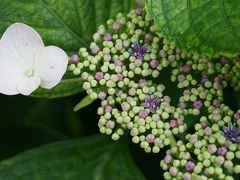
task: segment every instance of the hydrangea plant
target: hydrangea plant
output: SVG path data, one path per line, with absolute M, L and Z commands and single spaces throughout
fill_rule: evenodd
M 14 158 L 0 163 L 0 177 L 8 177 L 8 173 L 12 173 L 9 179 L 24 177 L 24 173 L 29 173 L 30 179 L 103 179 L 146 179 L 139 171 L 131 158 L 126 141 L 138 145 L 136 149 L 140 152 L 144 149 L 144 155 L 150 153 L 157 159 L 161 158 L 157 166 L 160 176 L 154 178 L 193 180 L 222 179 L 231 180 L 240 178 L 240 103 L 236 100 L 229 103 L 228 98 L 235 93 L 237 98 L 240 88 L 240 59 L 236 53 L 227 56 L 229 51 L 221 51 L 211 55 L 209 50 L 204 53 L 198 53 L 204 51 L 205 43 L 200 51 L 196 52 L 182 47 L 178 38 L 174 41 L 176 34 L 169 33 L 165 29 L 169 22 L 163 22 L 164 12 L 156 9 L 159 5 L 163 10 L 163 4 L 158 4 L 159 0 L 153 0 L 146 3 L 146 7 L 129 10 L 129 12 L 118 12 L 113 16 L 98 26 L 87 44 L 82 38 L 78 52 L 67 52 L 68 56 L 63 50 L 55 46 L 44 46 L 40 35 L 30 26 L 20 23 L 13 24 L 7 30 L 0 41 L 0 92 L 8 95 L 19 94 L 46 97 L 56 93 L 56 97 L 74 94 L 83 91 L 85 96 L 74 108 L 74 112 L 85 109 L 96 103 L 98 107 L 94 106 L 98 121 L 94 124 L 99 127 L 99 132 L 108 136 L 95 135 L 97 137 L 83 138 L 77 141 L 62 142 L 50 145 L 21 154 Z M 34 167 L 19 173 L 14 171 L 14 165 L 19 161 L 25 166 L 24 158 L 33 156 L 34 162 L 39 160 L 38 156 L 44 160 L 40 164 L 48 161 L 47 154 L 42 157 L 42 153 L 50 153 L 50 157 L 59 163 L 70 157 L 71 164 L 59 165 L 58 174 L 63 168 L 66 173 L 63 177 L 57 176 L 54 170 L 47 170 L 47 165 L 42 165 L 48 172 L 47 177 L 40 171 L 34 172 Z M 126 2 L 116 1 L 114 5 L 122 5 Z M 169 2 L 169 8 L 177 3 Z M 148 180 L 153 177 L 145 175 Z M 158 28 L 161 23 L 165 26 Z M 82 165 L 86 160 L 87 166 Z M 73 167 L 75 162 L 78 168 Z M 211 48 L 217 49 L 215 45 Z M 78 17 L 82 14 L 78 12 Z

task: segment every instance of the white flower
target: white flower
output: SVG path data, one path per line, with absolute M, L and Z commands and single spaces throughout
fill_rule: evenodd
M 50 89 L 57 85 L 60 81 L 66 70 L 68 62 L 68 58 L 66 53 L 61 49 L 55 46 L 44 46 L 43 42 L 39 34 L 31 27 L 27 25 L 20 23 L 15 23 L 9 27 L 3 35 L 0 41 L 0 93 L 8 95 L 13 95 L 18 94 L 29 95 L 40 86 L 44 88 Z

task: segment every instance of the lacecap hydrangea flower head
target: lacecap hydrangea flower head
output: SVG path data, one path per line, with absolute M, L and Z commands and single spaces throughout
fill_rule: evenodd
M 113 140 L 118 140 L 122 134 L 129 133 L 132 137 L 132 141 L 139 144 L 146 152 L 158 153 L 162 147 L 169 147 L 166 157 L 160 163 L 165 172 L 164 179 L 212 179 L 216 178 L 223 179 L 231 179 L 240 172 L 238 159 L 239 155 L 239 135 L 240 113 L 233 111 L 223 103 L 223 95 L 226 87 L 233 87 L 236 91 L 240 89 L 240 62 L 238 58 L 229 59 L 222 57 L 212 59 L 202 56 L 181 52 L 173 43 L 169 44 L 160 33 L 156 32 L 153 21 L 149 17 L 144 9 L 132 10 L 126 17 L 120 12 L 115 20 L 111 19 L 107 21 L 107 27 L 101 25 L 93 36 L 93 41 L 90 46 L 91 52 L 87 52 L 87 48 L 80 48 L 79 53 L 71 56 L 68 70 L 85 80 L 83 87 L 91 99 L 101 99 L 101 106 L 97 111 L 100 116 L 98 125 L 101 132 L 110 135 Z M 165 87 L 159 79 L 168 79 L 162 71 L 167 68 L 172 71 L 170 79 L 178 89 L 183 89 L 177 106 L 173 105 Z M 191 122 L 185 122 L 186 117 L 191 118 Z

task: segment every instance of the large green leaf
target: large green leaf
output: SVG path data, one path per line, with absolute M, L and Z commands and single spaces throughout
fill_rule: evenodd
M 155 21 L 156 26 L 159 32 L 163 33 L 163 34 L 168 41 L 174 41 L 181 50 L 202 54 L 206 54 L 211 56 L 216 55 L 220 55 L 233 56 L 240 52 L 240 5 L 239 0 L 146 0 L 146 5 L 148 13 Z
M 70 55 L 78 52 L 79 47 L 85 47 L 87 48 L 92 40 L 93 33 L 95 33 L 98 26 L 106 23 L 107 19 L 115 17 L 117 13 L 121 12 L 126 13 L 129 11 L 132 6 L 132 2 L 129 0 L 99 0 L 101 1 L 93 0 L 10 0 L 0 0 L 0 35 L 13 23 L 18 22 L 22 22 L 31 26 L 39 32 L 43 39 L 46 45 L 56 45 L 63 49 Z M 56 87 L 50 90 L 40 88 L 32 95 L 39 97 L 46 97 L 53 98 L 71 95 L 82 91 L 81 83 L 83 82 L 79 79 L 71 79 L 75 76 L 71 76 L 64 80 Z
M 48 179 L 53 180 L 106 180 L 140 180 L 145 179 L 134 164 L 131 158 L 125 141 L 113 142 L 105 136 L 95 136 L 73 140 L 60 142 L 51 144 L 28 151 L 10 159 L 0 163 L 0 179 L 9 180 L 15 179 L 18 180 L 44 180 Z

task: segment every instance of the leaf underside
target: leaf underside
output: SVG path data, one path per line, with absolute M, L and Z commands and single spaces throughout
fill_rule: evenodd
M 146 7 L 149 15 L 154 19 L 157 30 L 163 34 L 167 41 L 174 42 L 181 50 L 203 55 L 214 56 L 224 55 L 230 57 L 238 55 L 240 50 L 240 5 L 239 0 L 168 0 L 146 0 Z

